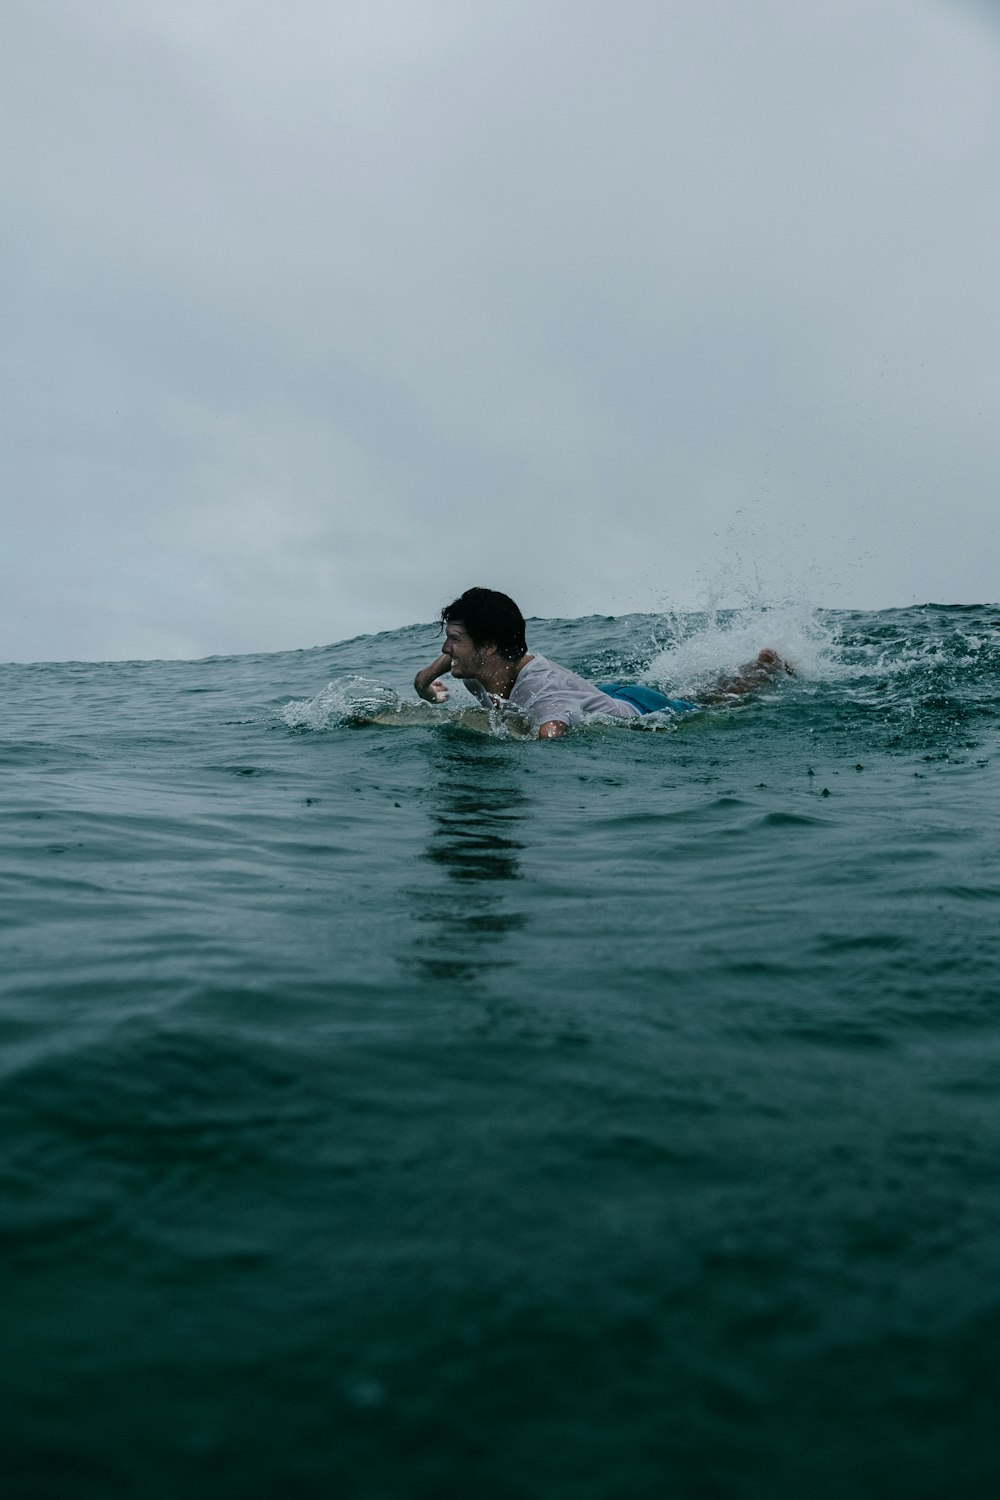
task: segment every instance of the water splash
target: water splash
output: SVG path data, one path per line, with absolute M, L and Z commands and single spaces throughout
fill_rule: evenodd
M 515 712 L 449 704 L 439 705 L 405 700 L 393 687 L 359 675 L 352 675 L 330 681 L 313 699 L 289 701 L 280 712 L 281 721 L 291 729 L 324 730 L 339 727 L 378 724 L 382 726 L 456 728 L 484 733 L 498 739 L 519 739 L 531 732 L 531 726 Z
M 310 700 L 291 700 L 281 711 L 280 717 L 288 727 L 321 730 L 343 724 L 367 720 L 400 711 L 404 706 L 398 693 L 386 685 L 359 675 L 334 679 Z
M 663 691 L 683 695 L 696 693 L 719 677 L 737 671 L 767 646 L 777 651 L 792 664 L 799 679 L 826 680 L 841 674 L 837 627 L 816 608 L 792 601 L 769 605 L 754 604 L 738 610 L 709 610 L 699 614 L 679 613 L 662 618 L 667 638 L 651 659 L 643 675 L 645 681 Z

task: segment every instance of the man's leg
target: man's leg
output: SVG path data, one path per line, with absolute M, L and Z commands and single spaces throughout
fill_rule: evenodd
M 700 701 L 704 703 L 717 703 L 736 696 L 741 696 L 754 691 L 780 675 L 795 676 L 794 668 L 774 650 L 765 647 L 754 661 L 745 665 L 733 676 L 720 678 L 715 684 L 698 695 Z

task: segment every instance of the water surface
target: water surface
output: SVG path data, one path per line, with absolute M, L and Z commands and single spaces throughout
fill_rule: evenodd
M 465 727 L 457 685 L 450 710 L 417 710 L 409 684 L 438 641 L 428 625 L 308 651 L 199 661 L 1 667 L 7 716 L 0 748 L 4 954 L 0 1024 L 3 1124 L 0 1211 L 5 1337 L 0 1435 L 5 1500 L 326 1497 L 533 1500 L 621 1497 L 995 1497 L 1000 1479 L 997 1396 L 1000 1097 L 1000 791 L 996 761 L 1000 609 L 989 607 L 530 622 L 530 645 L 595 679 L 630 676 L 684 695 L 767 643 L 789 652 L 801 672 L 750 701 L 682 718 L 588 727 L 545 745 Z

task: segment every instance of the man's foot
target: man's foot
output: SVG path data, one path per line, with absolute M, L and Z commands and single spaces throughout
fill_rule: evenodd
M 769 675 L 776 675 L 782 672 L 791 676 L 795 676 L 795 671 L 791 664 L 778 653 L 770 648 L 764 648 L 759 654 L 753 666 L 761 668 Z

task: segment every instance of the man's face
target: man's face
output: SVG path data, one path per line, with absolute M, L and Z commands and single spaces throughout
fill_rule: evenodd
M 477 647 L 461 622 L 447 622 L 442 651 L 451 660 L 451 675 L 458 678 L 469 677 L 474 679 L 482 668 L 485 657 L 496 649 L 491 647 Z

